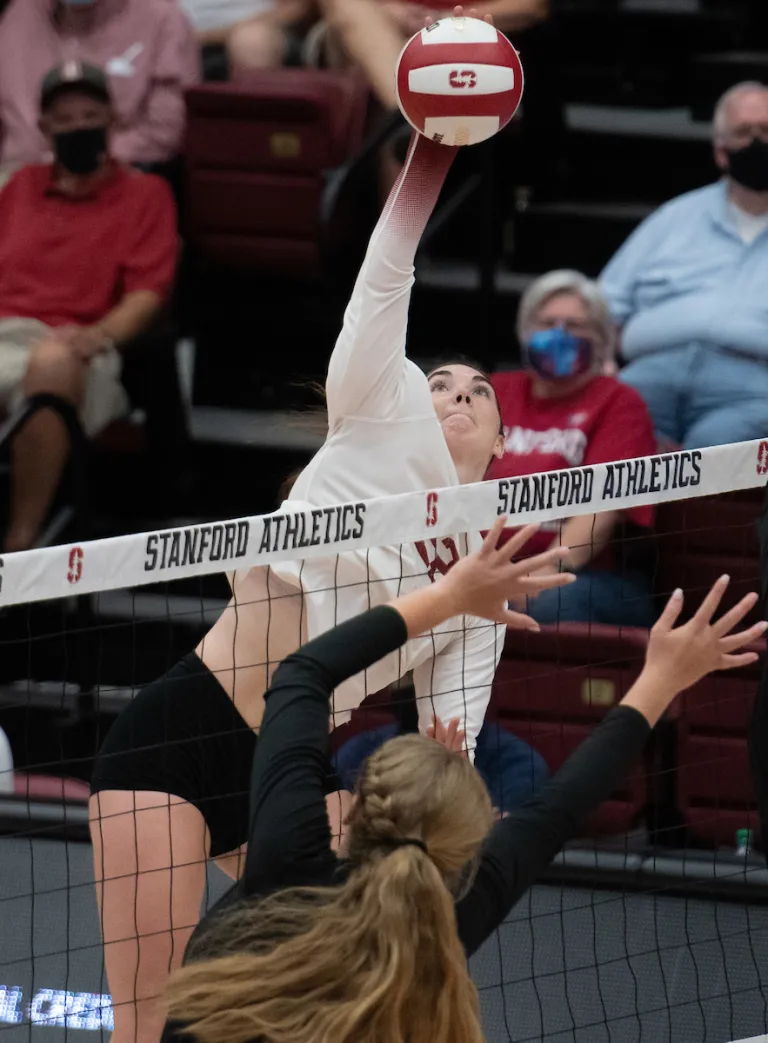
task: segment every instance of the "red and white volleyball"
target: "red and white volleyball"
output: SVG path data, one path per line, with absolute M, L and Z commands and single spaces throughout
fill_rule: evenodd
M 396 71 L 396 91 L 399 107 L 412 127 L 434 141 L 453 146 L 474 144 L 493 136 L 511 120 L 521 101 L 523 90 L 523 69 L 518 55 L 511 43 L 490 24 L 475 18 L 461 17 L 442 19 L 421 30 L 402 49 Z

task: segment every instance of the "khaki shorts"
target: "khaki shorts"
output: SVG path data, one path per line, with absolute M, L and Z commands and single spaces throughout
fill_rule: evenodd
M 90 437 L 98 433 L 112 421 L 127 414 L 130 409 L 129 397 L 119 380 L 123 361 L 115 348 L 97 356 L 90 362 L 86 379 L 84 397 L 79 410 L 80 421 L 86 434 Z M 34 319 L 0 318 L 0 411 L 7 412 L 18 407 L 24 398 L 21 388 L 33 346 L 56 331 Z

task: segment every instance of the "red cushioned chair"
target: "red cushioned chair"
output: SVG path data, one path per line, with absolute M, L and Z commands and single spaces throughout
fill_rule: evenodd
M 16 771 L 13 778 L 14 793 L 0 793 L 0 834 L 33 837 L 38 836 L 48 839 L 69 839 L 86 842 L 89 838 L 88 815 L 89 786 L 80 780 Z
M 760 653 L 761 661 L 738 671 L 711 675 L 681 696 L 677 703 L 677 799 L 690 833 L 689 842 L 713 847 L 719 845 L 734 846 L 736 831 L 741 828 L 751 828 L 757 836 L 759 821 L 749 765 L 747 731 L 766 647 L 763 640 L 752 647 Z
M 88 803 L 90 792 L 89 786 L 80 780 L 75 779 L 35 774 L 18 771 L 14 773 L 14 797 L 35 801 L 51 801 L 82 805 Z
M 186 162 L 187 166 L 186 236 L 201 257 L 225 266 L 259 272 L 318 278 L 327 260 L 326 245 L 328 228 L 323 229 L 322 204 L 328 175 L 362 147 L 369 93 L 364 81 L 354 76 L 318 70 L 288 69 L 246 73 L 235 82 L 202 84 L 187 92 Z
M 722 603 L 723 610 L 729 608 L 747 592 L 759 589 L 759 576 L 757 523 L 761 510 L 762 490 L 747 490 L 720 496 L 678 501 L 660 505 L 657 518 L 658 569 L 656 589 L 666 595 L 679 586 L 687 593 L 687 609 L 694 608 L 701 597 L 719 576 L 727 572 L 731 577 L 731 583 Z M 758 608 L 747 619 L 748 623 L 758 621 Z
M 558 626 L 544 627 L 539 634 L 513 630 L 508 631 L 504 652 L 496 675 L 489 714 L 539 751 L 552 771 L 556 770 L 612 706 L 619 702 L 641 670 L 648 634 L 642 629 L 619 628 L 596 624 L 565 623 Z M 648 798 L 644 772 L 638 767 L 595 815 L 587 830 L 590 834 L 626 832 L 634 827 Z

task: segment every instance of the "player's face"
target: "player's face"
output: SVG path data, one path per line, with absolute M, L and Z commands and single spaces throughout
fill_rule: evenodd
M 458 451 L 464 457 L 469 449 L 476 449 L 479 457 L 484 458 L 487 464 L 494 455 L 503 455 L 503 439 L 500 433 L 501 421 L 496 395 L 488 379 L 473 368 L 458 363 L 438 368 L 429 375 L 429 384 L 435 409 L 450 451 L 455 458 Z

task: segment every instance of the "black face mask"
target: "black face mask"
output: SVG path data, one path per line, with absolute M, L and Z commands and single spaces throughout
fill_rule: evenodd
M 54 150 L 57 161 L 72 174 L 87 175 L 95 172 L 102 156 L 107 151 L 107 131 L 105 126 L 86 128 L 64 132 L 54 135 Z
M 747 146 L 737 150 L 727 150 L 729 165 L 728 171 L 733 180 L 744 187 L 753 191 L 764 192 L 768 191 L 768 143 L 756 138 Z

